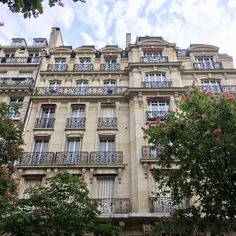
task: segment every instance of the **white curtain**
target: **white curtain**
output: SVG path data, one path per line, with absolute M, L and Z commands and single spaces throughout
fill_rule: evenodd
M 113 198 L 114 190 L 114 182 L 115 184 L 114 178 L 98 178 L 97 181 L 97 192 L 96 197 L 99 198 Z
M 101 111 L 101 116 L 104 118 L 111 118 L 115 117 L 115 108 L 111 107 L 103 107 Z

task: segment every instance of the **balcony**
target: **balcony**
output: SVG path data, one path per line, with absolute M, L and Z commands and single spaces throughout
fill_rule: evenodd
M 85 128 L 85 126 L 86 118 L 67 118 L 66 128 L 74 129 Z
M 165 88 L 172 87 L 172 81 L 143 81 L 142 84 L 143 87 L 148 88 Z
M 208 85 L 203 85 L 199 87 L 204 91 L 208 91 L 215 94 L 224 93 L 236 93 L 236 86 L 234 85 L 224 85 L 226 86 L 220 85 L 212 85 L 206 86 Z
M 117 128 L 117 118 L 100 117 L 99 117 L 98 120 L 98 128 Z
M 97 208 L 101 213 L 102 214 L 128 214 L 130 211 L 130 199 L 128 198 L 101 198 L 99 199 L 93 199 L 93 200 L 98 207 Z
M 74 64 L 74 66 L 73 70 L 76 71 L 92 71 L 93 69 L 93 65 L 91 64 Z
M 150 212 L 154 213 L 170 213 L 177 209 L 183 209 L 185 207 L 184 204 L 176 205 L 174 205 L 172 199 L 171 201 L 171 197 L 151 197 L 150 196 L 149 201 Z
M 47 71 L 62 72 L 67 71 L 68 65 L 66 64 L 48 64 Z
M 161 63 L 168 62 L 168 57 L 166 56 L 160 56 L 156 57 L 140 57 L 140 62 L 145 63 Z
M 53 89 L 49 87 L 39 87 L 35 89 L 34 95 L 45 96 L 71 96 L 113 96 L 122 95 L 129 89 L 126 87 L 114 87 L 110 88 L 106 87 L 88 87 L 84 88 L 72 87 L 62 87 L 54 89 Z
M 54 153 L 52 152 L 24 152 L 20 160 L 19 161 L 19 165 L 52 165 L 54 158 Z
M 157 119 L 160 120 L 164 120 L 166 116 L 168 113 L 168 111 L 147 111 L 146 113 L 147 121 L 156 121 Z
M 28 77 L 16 77 L 10 78 L 4 77 L 6 78 L 0 78 L 0 87 L 28 87 L 33 85 L 34 83 L 34 81 L 32 77 L 26 78 Z
M 54 164 L 57 165 L 74 165 L 87 164 L 88 162 L 88 152 L 57 152 L 55 156 L 55 160 Z
M 42 57 L 2 57 L 1 59 L 0 57 L 0 62 L 3 63 L 39 63 L 41 58 Z
M 10 109 L 8 113 L 8 118 L 11 119 L 19 119 L 21 115 L 21 112 L 18 110 L 12 110 Z
M 210 70 L 219 69 L 223 69 L 222 63 L 220 62 L 197 62 L 193 63 L 193 65 L 194 69 L 199 70 Z
M 103 71 L 111 71 L 120 70 L 120 64 L 114 63 L 110 63 L 112 64 L 101 64 L 100 68 L 102 72 Z
M 147 159 L 157 159 L 160 154 L 161 150 L 161 146 L 159 145 L 155 146 L 142 146 L 142 158 Z
M 55 119 L 56 118 L 37 118 L 36 121 L 35 128 L 39 128 L 39 129 L 43 128 L 44 129 L 48 129 L 48 128 L 50 129 L 54 127 Z
M 119 151 L 95 151 L 90 153 L 89 163 L 92 164 L 105 164 L 103 165 L 112 164 L 122 164 L 123 162 L 123 152 Z

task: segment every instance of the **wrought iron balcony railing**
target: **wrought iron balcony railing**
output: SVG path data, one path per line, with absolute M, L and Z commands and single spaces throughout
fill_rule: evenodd
M 88 152 L 57 152 L 55 156 L 55 160 L 54 164 L 57 165 L 74 165 L 87 164 L 88 162 Z
M 149 159 L 154 159 L 158 158 L 158 155 L 159 157 L 161 150 L 161 146 L 159 145 L 155 145 L 157 146 L 142 146 L 142 158 Z
M 197 62 L 193 63 L 193 65 L 194 69 L 199 70 L 206 70 L 223 69 L 222 63 L 220 62 Z
M 93 64 L 84 64 L 80 63 L 82 64 L 74 64 L 74 69 L 72 70 L 77 71 L 92 71 L 93 69 Z
M 43 96 L 41 95 L 52 96 L 65 96 L 63 95 L 72 96 L 111 96 L 122 95 L 126 92 L 128 88 L 126 87 L 87 87 L 83 88 L 73 87 L 62 87 L 54 89 L 53 89 L 49 87 L 39 87 L 35 89 L 34 95 L 38 95 Z
M 6 78 L 0 78 L 0 86 L 3 87 L 12 87 L 16 86 L 17 87 L 21 86 L 22 87 L 27 86 L 25 87 L 32 86 L 34 82 L 34 81 L 32 77 L 16 77 L 10 78 L 4 77 Z
M 85 128 L 85 126 L 86 118 L 67 118 L 66 128 Z
M 51 71 L 60 72 L 67 71 L 68 65 L 66 64 L 48 64 L 47 71 Z
M 171 197 L 151 197 L 150 196 L 149 201 L 150 212 L 161 213 L 170 213 L 174 211 L 176 209 L 183 209 L 185 207 L 184 204 L 176 205 L 174 205 L 172 199 L 171 201 Z
M 161 88 L 172 87 L 172 82 L 170 81 L 143 81 L 142 84 L 143 87 L 148 88 Z
M 93 151 L 95 152 L 90 152 L 90 156 L 89 161 L 90 164 L 122 164 L 123 162 L 123 152 L 121 151 Z
M 101 213 L 102 214 L 126 214 L 130 212 L 130 199 L 126 198 L 96 198 L 98 199 L 93 199 L 93 200 L 97 206 L 97 208 Z
M 53 163 L 54 159 L 54 153 L 52 152 L 24 152 L 20 160 L 19 161 L 19 165 L 51 165 Z
M 102 71 L 111 71 L 120 70 L 120 64 L 114 63 L 110 63 L 112 64 L 101 64 L 100 68 L 101 68 Z
M 159 63 L 168 62 L 168 57 L 166 56 L 159 56 L 155 57 L 140 57 L 140 62 L 149 63 Z
M 236 86 L 234 85 L 203 85 L 199 87 L 204 91 L 209 91 L 209 92 L 217 94 L 226 92 L 227 93 L 236 93 Z
M 117 118 L 115 117 L 116 118 L 103 117 L 99 117 L 98 120 L 98 128 L 117 128 Z
M 2 57 L 1 59 L 0 57 L 0 62 L 3 63 L 38 63 L 40 62 L 40 58 L 42 57 Z
M 147 121 L 156 121 L 157 119 L 162 120 L 164 120 L 166 116 L 168 113 L 168 111 L 147 111 L 146 113 L 147 117 Z
M 8 118 L 11 119 L 20 118 L 21 112 L 17 110 L 10 110 L 8 113 Z
M 55 119 L 56 118 L 37 118 L 36 121 L 35 128 L 52 128 L 54 127 Z

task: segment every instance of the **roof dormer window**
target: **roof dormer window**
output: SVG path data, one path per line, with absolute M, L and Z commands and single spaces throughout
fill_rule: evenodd
M 12 41 L 11 45 L 14 46 L 27 46 L 26 42 L 24 38 L 13 38 Z
M 47 46 L 47 40 L 44 38 L 34 38 L 33 41 L 33 46 Z

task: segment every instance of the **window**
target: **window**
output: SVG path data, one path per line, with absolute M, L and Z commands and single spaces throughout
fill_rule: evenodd
M 161 100 L 149 100 L 148 103 L 147 120 L 151 121 L 154 120 L 154 121 L 158 119 L 164 119 L 165 116 L 169 110 L 169 101 Z
M 48 151 L 49 137 L 39 137 L 35 139 L 35 143 L 32 155 L 31 156 L 31 164 L 35 165 L 39 165 L 44 163 L 48 163 Z
M 116 81 L 106 80 L 108 81 L 104 81 L 104 94 L 114 94 L 116 91 Z
M 113 59 L 105 59 L 104 71 L 105 70 L 117 70 L 118 68 L 118 64 L 116 63 L 116 59 L 112 58 Z
M 31 72 L 20 72 L 19 75 L 20 78 L 32 78 L 33 77 L 33 73 Z
M 102 107 L 101 110 L 101 117 L 106 118 L 114 118 L 115 116 L 115 107 Z
M 68 138 L 66 147 L 66 151 L 64 155 L 64 159 L 63 163 L 66 164 L 76 164 L 80 163 L 81 157 L 80 153 L 81 149 L 81 140 L 78 138 Z
M 33 46 L 46 46 L 47 44 L 47 40 L 43 38 L 36 38 L 34 39 L 33 40 Z
M 34 63 L 39 63 L 40 60 L 39 53 L 37 52 L 34 53 L 34 52 L 30 53 L 29 54 L 29 62 Z
M 28 198 L 29 197 L 28 193 L 25 193 L 26 190 L 32 188 L 39 186 L 42 184 L 42 177 L 28 177 L 24 179 L 24 183 L 23 196 L 24 198 Z
M 91 59 L 89 58 L 79 58 L 81 64 L 91 64 Z
M 50 68 L 50 70 L 55 71 L 66 71 L 67 69 L 67 64 L 65 64 L 66 60 L 66 58 L 55 58 L 55 64 L 51 66 L 53 67 Z
M 153 62 L 162 62 L 166 61 L 165 57 L 162 56 L 162 51 L 144 51 L 143 63 L 144 62 L 148 62 L 152 63 Z
M 49 84 L 49 93 L 53 95 L 55 95 L 59 93 L 60 92 L 61 82 L 59 81 L 50 81 Z
M 66 60 L 65 58 L 55 58 L 55 64 L 65 64 Z
M 71 118 L 84 118 L 85 116 L 85 110 L 84 106 L 80 106 L 78 107 L 72 107 Z
M 115 179 L 113 178 L 108 178 L 110 177 L 104 178 L 97 178 L 97 183 L 96 188 L 97 186 L 96 196 L 99 200 L 99 203 L 98 210 L 100 210 L 102 214 L 111 213 L 113 213 L 114 210 L 113 202 L 112 200 L 114 195 Z
M 146 74 L 145 76 L 144 87 L 167 87 L 167 84 L 166 77 L 165 73 L 154 73 L 156 74 L 151 73 L 150 74 Z
M 55 120 L 55 106 L 49 107 L 51 106 L 46 106 L 42 108 L 41 118 L 37 119 L 35 128 L 53 128 Z
M 106 138 L 100 137 L 100 144 L 99 142 L 100 147 L 99 147 L 101 152 L 110 152 L 115 151 L 115 144 L 114 137 L 108 138 Z
M 196 69 L 213 69 L 215 68 L 215 64 L 213 60 L 213 57 L 196 57 L 195 60 L 196 63 L 194 64 Z
M 101 117 L 98 118 L 98 128 L 116 128 L 117 126 L 117 119 L 115 113 L 116 112 L 115 107 L 108 107 L 106 106 L 101 108 Z
M 202 80 L 201 83 L 203 90 L 209 91 L 213 93 L 221 93 L 222 91 L 220 84 L 220 81 L 218 80 Z
M 11 45 L 14 46 L 26 46 L 26 42 L 25 39 L 12 39 L 12 41 Z
M 5 58 L 6 62 L 6 63 L 10 63 L 14 62 L 15 53 L 14 55 L 14 53 L 7 53 L 5 54 L 6 60 Z
M 39 53 L 29 53 L 29 57 L 39 57 Z
M 80 144 L 80 139 L 76 138 L 70 138 L 69 140 L 68 138 L 67 145 L 67 152 L 78 152 L 80 151 L 80 147 L 81 143 Z
M 41 118 L 47 119 L 54 118 L 55 114 L 55 107 L 44 107 L 42 110 L 42 114 Z
M 19 118 L 21 113 L 21 110 L 23 102 L 23 98 L 10 98 L 10 106 L 12 106 L 9 110 L 9 111 L 8 115 L 10 119 Z
M 67 123 L 66 127 L 69 128 L 84 128 L 85 126 L 85 106 L 83 105 L 72 105 L 72 111 L 70 116 L 71 117 L 67 119 Z
M 86 95 L 88 92 L 88 81 L 80 80 L 82 81 L 77 81 L 76 86 L 76 94 L 82 95 Z

